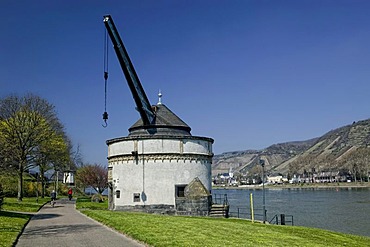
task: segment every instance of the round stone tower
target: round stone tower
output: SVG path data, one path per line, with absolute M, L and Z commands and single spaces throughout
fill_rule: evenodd
M 150 212 L 170 213 L 194 215 L 206 215 L 210 212 L 211 200 L 211 177 L 212 149 L 213 139 L 204 137 L 191 136 L 191 128 L 164 105 L 161 102 L 161 94 L 159 94 L 159 101 L 157 105 L 151 106 L 117 30 L 111 16 L 104 16 L 104 22 L 123 72 L 134 99 L 138 111 L 141 117 L 129 130 L 129 136 L 107 140 L 108 152 L 109 207 L 113 210 L 138 210 Z M 104 111 L 103 118 L 105 122 L 108 118 L 108 114 Z M 104 77 L 106 81 L 109 73 L 105 72 Z
M 146 126 L 140 118 L 129 130 L 129 136 L 108 140 L 108 169 L 110 186 L 109 197 L 109 207 L 113 210 L 137 210 L 149 212 L 171 213 L 193 215 L 208 215 L 211 203 L 211 166 L 213 154 L 212 149 L 213 139 L 204 137 L 192 136 L 190 127 L 178 117 L 167 107 L 160 102 L 151 108 L 155 114 L 155 118 L 152 124 Z

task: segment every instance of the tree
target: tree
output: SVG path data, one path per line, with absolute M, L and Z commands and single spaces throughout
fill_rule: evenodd
M 93 188 L 100 194 L 107 188 L 108 184 L 108 172 L 107 167 L 103 166 L 99 164 L 88 164 L 78 169 L 76 175 L 76 179 L 78 183 L 85 187 L 91 186 Z
M 38 165 L 36 160 L 41 157 L 39 156 L 43 146 L 46 146 L 53 142 L 61 136 L 65 137 L 63 126 L 60 122 L 55 111 L 54 106 L 38 96 L 29 94 L 23 97 L 20 97 L 12 95 L 0 100 L 0 148 L 1 146 L 0 155 L 6 162 L 7 166 L 16 168 L 18 175 L 18 200 L 22 200 L 23 196 L 23 172 L 27 171 L 32 168 Z
M 58 133 L 53 133 L 47 141 L 41 142 L 38 148 L 38 151 L 36 155 L 36 160 L 35 162 L 39 168 L 39 171 L 41 175 L 41 183 L 42 187 L 41 196 L 44 197 L 45 195 L 45 183 L 44 176 L 45 172 L 49 170 L 54 169 L 54 171 L 58 171 L 66 169 L 68 164 L 70 163 L 70 155 L 69 148 L 67 144 L 68 140 L 67 138 L 57 134 Z

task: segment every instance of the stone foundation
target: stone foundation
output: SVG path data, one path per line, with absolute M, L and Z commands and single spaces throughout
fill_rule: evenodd
M 176 211 L 177 215 L 201 216 L 208 216 L 209 214 L 212 202 L 212 197 L 210 196 L 206 196 L 208 197 L 203 197 L 195 199 L 185 198 L 176 198 Z
M 149 213 L 156 214 L 176 215 L 176 210 L 174 206 L 172 205 L 166 205 L 156 204 L 154 205 L 145 205 L 125 206 L 116 206 L 115 209 L 116 211 L 120 211 L 139 212 Z

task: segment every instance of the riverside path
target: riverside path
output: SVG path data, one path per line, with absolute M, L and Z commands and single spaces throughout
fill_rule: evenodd
M 60 247 L 64 246 L 73 247 L 85 246 L 94 247 L 128 246 L 127 247 L 145 246 L 141 244 L 87 217 L 75 209 L 75 200 L 70 201 L 67 199 L 62 199 L 57 201 L 54 208 L 47 204 L 42 207 L 31 219 L 18 240 L 16 244 L 17 247 L 30 246 L 36 246 L 40 247 L 47 246 Z

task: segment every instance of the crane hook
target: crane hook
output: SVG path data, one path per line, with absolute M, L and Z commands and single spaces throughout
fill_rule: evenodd
M 104 124 L 101 125 L 105 128 L 109 125 L 107 123 L 108 117 L 108 113 L 105 111 L 103 114 L 103 115 Z
M 105 29 L 104 46 L 104 79 L 105 83 L 104 102 L 104 106 L 105 112 L 104 110 L 103 116 L 104 124 L 101 125 L 105 128 L 108 126 L 107 122 L 108 118 L 108 114 L 106 110 L 107 106 L 107 90 L 108 72 L 108 35 L 106 30 Z

